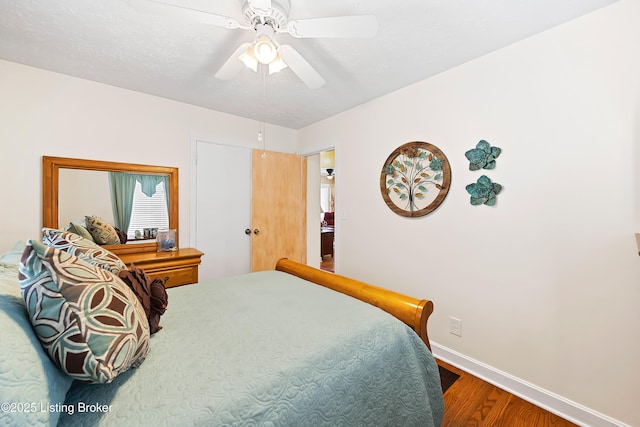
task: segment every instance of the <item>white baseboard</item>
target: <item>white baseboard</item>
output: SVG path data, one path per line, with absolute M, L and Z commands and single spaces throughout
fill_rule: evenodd
M 549 391 L 457 352 L 431 341 L 432 350 L 435 357 L 519 397 L 580 426 L 589 427 L 631 427 L 626 424 L 586 407 Z

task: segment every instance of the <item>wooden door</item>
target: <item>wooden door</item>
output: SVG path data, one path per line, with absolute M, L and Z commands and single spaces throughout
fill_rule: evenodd
M 306 263 L 306 158 L 299 155 L 258 150 L 253 149 L 252 158 L 252 227 L 251 264 L 252 271 L 273 270 L 278 259 L 285 257 L 292 260 Z

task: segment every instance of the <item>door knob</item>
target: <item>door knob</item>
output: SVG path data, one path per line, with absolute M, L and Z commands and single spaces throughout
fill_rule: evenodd
M 256 229 L 253 230 L 253 232 L 255 235 L 259 235 L 260 234 L 260 230 L 256 228 Z
M 252 230 L 248 228 L 247 229 L 246 228 L 244 232 L 246 235 L 250 235 L 252 231 L 250 231 Z

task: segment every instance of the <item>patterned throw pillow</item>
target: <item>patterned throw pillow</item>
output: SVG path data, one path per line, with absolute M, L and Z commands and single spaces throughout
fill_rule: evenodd
M 113 245 L 120 244 L 120 239 L 114 227 L 109 224 L 99 217 L 93 216 L 86 216 L 85 219 L 86 227 L 96 243 L 100 245 Z
M 72 222 L 71 221 L 67 227 L 66 226 L 66 231 L 69 231 L 76 234 L 80 235 L 80 236 L 93 242 L 93 238 L 85 226 L 77 223 Z
M 58 366 L 74 378 L 90 383 L 107 383 L 123 372 L 142 363 L 149 350 L 149 327 L 144 310 L 131 290 L 114 274 L 64 251 L 52 248 L 31 240 L 27 245 L 21 261 L 19 278 L 23 298 L 33 327 L 41 343 Z
M 69 231 L 64 231 L 48 228 L 43 228 L 43 243 L 48 246 L 58 249 L 63 250 L 84 260 L 108 270 L 116 274 L 122 270 L 126 270 L 126 266 L 117 255 L 89 240 Z

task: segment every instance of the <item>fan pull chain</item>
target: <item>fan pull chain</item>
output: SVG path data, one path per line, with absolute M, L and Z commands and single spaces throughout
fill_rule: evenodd
M 262 98 L 263 104 L 262 119 L 260 129 L 258 136 L 258 141 L 262 143 L 263 152 L 261 156 L 264 160 L 266 157 L 266 126 L 265 122 L 266 118 L 266 66 L 261 64 L 262 90 Z

